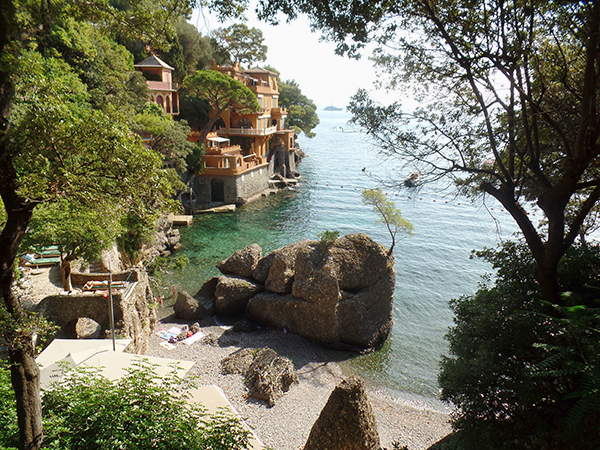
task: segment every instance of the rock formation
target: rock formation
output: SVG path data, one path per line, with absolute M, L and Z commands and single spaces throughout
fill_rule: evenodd
M 386 248 L 362 233 L 348 235 L 338 239 L 330 245 L 322 241 L 300 241 L 276 250 L 261 258 L 258 245 L 254 244 L 218 264 L 218 268 L 227 272 L 228 276 L 219 278 L 216 291 L 215 308 L 221 314 L 233 314 L 244 311 L 246 318 L 263 325 L 278 327 L 319 342 L 330 347 L 360 351 L 373 348 L 383 343 L 391 331 L 393 294 L 395 286 L 395 274 L 393 266 L 393 256 L 388 256 Z M 251 258 L 241 256 L 252 254 Z
M 126 283 L 125 289 L 115 289 L 113 296 L 114 315 L 116 334 L 133 339 L 127 350 L 134 353 L 144 354 L 147 350 L 150 338 L 156 322 L 156 311 L 148 306 L 151 296 L 146 273 L 140 270 L 132 270 L 112 275 L 113 282 L 122 281 Z M 102 331 L 106 336 L 110 336 L 110 316 L 109 299 L 105 290 L 95 292 L 76 292 L 69 294 L 52 295 L 44 298 L 36 307 L 37 312 L 60 327 L 63 335 L 69 335 L 73 337 L 90 337 L 89 332 L 83 325 L 95 327 L 94 322 L 100 326 Z M 74 285 L 81 286 L 92 280 L 108 280 L 109 274 L 96 273 L 92 274 L 74 273 L 72 276 Z
M 253 348 L 244 348 L 233 353 L 221 361 L 221 374 L 232 374 L 239 373 L 245 375 L 245 383 L 249 390 L 248 395 L 255 398 L 266 401 L 269 406 L 274 406 L 275 402 L 287 392 L 293 384 L 298 384 L 299 380 L 295 368 L 290 360 L 280 356 L 274 351 L 268 348 L 257 349 Z
M 312 428 L 304 448 L 306 450 L 380 450 L 380 440 L 377 428 L 376 419 L 366 395 L 363 382 L 359 378 L 351 377 L 344 380 L 335 388 Z

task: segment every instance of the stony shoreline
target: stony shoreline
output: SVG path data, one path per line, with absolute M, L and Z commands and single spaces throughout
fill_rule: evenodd
M 173 350 L 167 350 L 159 344 L 164 341 L 155 335 L 151 337 L 148 355 L 196 362 L 190 372 L 198 377 L 198 385 L 216 384 L 220 387 L 237 410 L 267 447 L 277 450 L 297 450 L 302 448 L 314 423 L 333 389 L 345 375 L 341 366 L 332 359 L 332 352 L 303 338 L 279 330 L 262 328 L 251 332 L 234 332 L 227 327 L 217 325 L 212 317 L 200 321 L 201 330 L 208 336 L 189 346 L 178 342 Z M 382 446 L 392 449 L 392 442 L 396 441 L 412 450 L 426 449 L 451 432 L 447 413 L 414 406 L 400 398 L 396 398 L 372 386 L 367 388 L 367 393 L 376 416 Z M 264 402 L 247 398 L 243 377 L 239 375 L 221 375 L 220 370 L 220 361 L 238 349 L 248 348 L 269 347 L 292 361 L 298 373 L 300 384 L 292 387 L 273 407 L 268 407 Z M 159 322 L 158 326 L 167 329 L 178 323 L 172 316 Z
M 167 350 L 159 344 L 164 341 L 154 334 L 150 337 L 147 355 L 194 361 L 191 373 L 197 376 L 199 385 L 219 385 L 230 401 L 267 447 L 277 450 L 298 450 L 302 448 L 313 426 L 334 387 L 344 378 L 343 364 L 338 363 L 343 357 L 341 353 L 332 351 L 301 337 L 274 329 L 261 328 L 255 331 L 237 333 L 217 324 L 212 316 L 198 322 L 206 338 L 189 346 L 178 342 L 173 350 Z M 382 446 L 392 449 L 392 442 L 396 441 L 412 450 L 425 450 L 451 432 L 449 414 L 418 405 L 373 386 L 367 386 L 367 394 L 376 416 Z M 220 361 L 238 349 L 268 347 L 293 361 L 301 384 L 294 386 L 271 409 L 263 402 L 247 398 L 242 375 L 221 375 L 220 370 Z M 46 296 L 62 292 L 58 267 L 40 269 L 23 280 L 21 296 L 26 307 L 31 307 Z M 161 320 L 157 326 L 167 329 L 182 323 L 170 316 Z M 161 317 L 172 313 L 172 308 L 165 308 L 159 311 Z

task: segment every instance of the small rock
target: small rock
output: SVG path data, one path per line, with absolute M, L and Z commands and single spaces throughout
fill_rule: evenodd
M 227 316 L 234 315 L 245 311 L 248 300 L 258 293 L 264 291 L 264 285 L 239 276 L 230 276 L 224 275 L 220 277 L 215 290 L 215 298 L 214 305 L 216 313 Z
M 176 317 L 185 320 L 189 320 L 198 319 L 207 314 L 207 310 L 202 306 L 198 300 L 193 297 L 188 293 L 184 291 L 180 291 L 177 295 L 177 299 L 173 307 Z
M 98 339 L 101 337 L 101 333 L 102 329 L 101 325 L 92 319 L 85 317 L 78 319 L 75 325 L 75 333 L 77 339 Z
M 257 325 L 251 321 L 246 319 L 242 319 L 234 323 L 232 330 L 234 332 L 245 332 L 247 333 L 252 332 L 258 329 L 258 325 Z

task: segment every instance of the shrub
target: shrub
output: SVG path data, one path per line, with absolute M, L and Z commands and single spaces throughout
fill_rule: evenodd
M 495 287 L 483 286 L 474 294 L 451 302 L 455 315 L 455 326 L 448 335 L 451 356 L 443 358 L 439 380 L 444 400 L 454 403 L 459 408 L 453 419 L 453 426 L 458 432 L 453 444 L 460 449 L 597 449 L 600 445 L 600 434 L 597 424 L 600 419 L 600 330 L 599 296 L 600 252 L 598 247 L 582 245 L 570 249 L 558 268 L 564 303 L 563 307 L 543 302 L 534 278 L 535 266 L 524 244 L 508 242 L 495 251 L 486 250 L 478 255 L 490 261 L 497 270 Z
M 15 395 L 11 383 L 10 371 L 7 365 L 0 361 L 0 449 L 5 450 L 17 449 L 19 442 Z
M 327 246 L 330 246 L 338 239 L 340 234 L 339 231 L 333 230 L 335 231 L 326 230 L 325 231 L 317 235 L 317 237 L 321 240 L 319 241 Z
M 167 376 L 159 377 L 148 362 L 142 361 L 128 371 L 128 375 L 116 382 L 112 382 L 90 370 L 78 370 L 44 393 L 43 405 L 45 437 L 44 447 L 56 449 L 128 449 L 187 449 L 230 450 L 247 448 L 248 432 L 243 429 L 237 419 L 225 413 L 208 414 L 202 406 L 186 402 L 188 389 L 193 383 L 180 378 L 174 370 Z

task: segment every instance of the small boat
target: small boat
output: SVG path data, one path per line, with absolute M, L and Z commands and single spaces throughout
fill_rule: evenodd
M 421 184 L 421 180 L 422 174 L 419 170 L 412 170 L 404 181 L 404 185 L 407 187 L 415 187 Z

